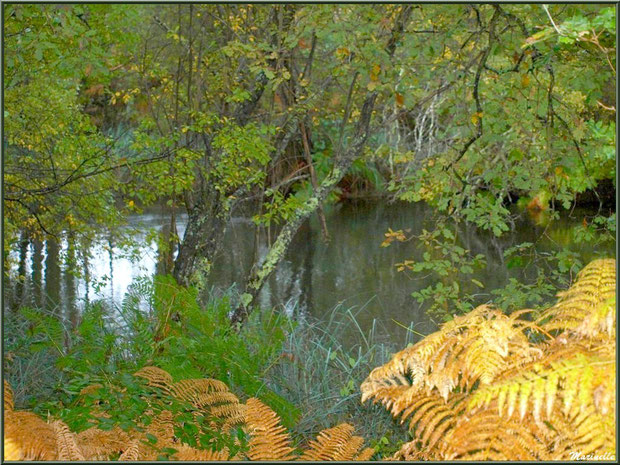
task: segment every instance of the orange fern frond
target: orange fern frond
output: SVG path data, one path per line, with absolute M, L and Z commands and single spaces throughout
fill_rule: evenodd
M 21 452 L 24 460 L 56 460 L 57 456 L 56 434 L 53 428 L 32 412 L 22 411 L 13 411 L 5 418 L 5 438 L 10 439 Z
M 470 461 L 491 460 L 550 460 L 546 444 L 543 439 L 544 435 L 536 426 L 530 423 L 525 423 L 513 418 L 500 417 L 495 411 L 486 410 L 474 415 L 462 418 L 460 424 L 449 433 L 442 441 L 439 456 L 443 460 L 466 460 Z
M 256 398 L 251 398 L 247 400 L 245 413 L 247 429 L 250 436 L 249 447 L 247 455 L 251 460 L 278 461 L 293 459 L 293 449 L 290 444 L 290 440 L 285 428 L 280 423 L 280 419 L 276 413 Z
M 71 432 L 68 426 L 64 422 L 57 420 L 51 423 L 51 424 L 56 436 L 57 456 L 56 460 L 65 461 L 74 461 L 85 460 L 84 454 L 79 446 L 75 433 Z
M 175 460 L 184 461 L 226 461 L 231 460 L 229 452 L 227 448 L 217 451 L 196 449 L 186 445 L 183 445 L 177 448 L 177 453 L 173 455 Z
M 180 400 L 188 401 L 199 408 L 204 401 L 204 395 L 216 392 L 228 392 L 228 386 L 221 381 L 207 378 L 202 379 L 186 379 L 173 384 L 171 390 L 171 394 Z
M 172 376 L 164 370 L 153 366 L 148 366 L 142 368 L 134 374 L 134 376 L 146 379 L 149 386 L 161 389 L 165 394 L 170 394 L 173 383 Z
M 126 448 L 120 456 L 118 460 L 121 461 L 137 461 L 141 459 L 140 448 L 141 450 L 140 443 L 140 439 L 133 439 Z
M 516 353 L 530 353 L 533 349 L 524 332 L 525 328 L 531 326 L 487 306 L 480 306 L 469 313 L 443 325 L 441 329 L 413 346 L 398 353 L 385 365 L 375 369 L 361 385 L 362 401 L 372 398 L 385 404 L 391 404 L 390 394 L 407 391 L 410 396 L 435 389 L 446 400 L 457 387 L 461 391 L 470 389 L 477 383 L 484 385 L 489 384 L 509 365 L 512 355 Z M 396 386 L 408 386 L 406 390 L 396 388 Z
M 4 459 L 8 461 L 24 461 L 24 454 L 20 448 L 13 439 L 7 438 L 6 439 L 6 435 L 3 442 L 4 448 Z
M 353 457 L 352 461 L 357 462 L 364 461 L 368 461 L 374 456 L 376 452 L 374 448 L 372 448 L 368 447 L 368 448 L 363 449 L 359 454 L 354 457 Z
M 363 445 L 364 439 L 358 436 L 353 436 L 354 427 L 347 423 L 343 423 L 335 427 L 323 430 L 318 434 L 317 439 L 310 442 L 300 459 L 304 461 L 350 461 L 354 459 L 359 460 L 369 460 L 364 457 L 370 457 L 375 451 L 366 449 L 360 453 L 360 449 Z
M 77 441 L 79 446 L 83 453 L 86 460 L 106 460 L 111 456 L 122 453 L 126 449 L 127 445 L 131 440 L 129 434 L 124 431 L 120 428 L 116 427 L 110 430 L 102 430 L 98 428 L 92 427 L 77 434 Z
M 174 439 L 174 418 L 172 412 L 165 410 L 154 417 L 146 429 L 146 433 L 154 436 L 157 440 L 155 446 L 159 449 L 173 445 Z

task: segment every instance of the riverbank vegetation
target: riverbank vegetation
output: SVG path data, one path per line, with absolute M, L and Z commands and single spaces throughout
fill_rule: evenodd
M 564 459 L 570 451 L 614 454 L 615 370 L 615 291 L 616 90 L 616 9 L 604 5 L 176 4 L 3 4 L 4 31 L 3 106 L 3 298 L 6 454 L 27 459 L 289 458 L 520 459 Z M 347 289 L 317 318 L 290 302 L 291 311 L 260 305 L 271 278 L 292 254 L 300 231 L 316 220 L 319 241 L 330 242 L 329 212 L 333 206 L 368 198 L 384 203 L 424 204 L 433 209 L 433 220 L 414 230 L 393 225 L 358 246 L 391 252 L 413 242 L 421 253 L 396 260 L 389 271 L 425 284 L 408 291 L 407 308 L 418 308 L 439 332 L 418 333 L 415 321 L 401 321 L 408 349 L 386 327 L 385 314 L 358 319 L 359 307 L 346 307 Z M 105 276 L 92 281 L 94 246 L 119 254 L 141 262 L 140 240 L 157 243 L 157 274 L 135 278 L 120 300 L 104 299 Z M 254 253 L 229 282 L 215 288 L 213 277 L 228 275 L 217 258 L 228 253 L 223 238 L 239 216 L 252 223 L 255 233 Z M 155 206 L 166 213 L 165 225 L 137 238 L 127 219 Z M 540 237 L 499 245 L 499 238 L 514 237 L 524 219 L 542 228 Z M 470 240 L 473 229 L 496 250 L 485 254 Z M 21 441 L 24 427 L 41 432 L 38 444 Z M 482 278 L 500 270 L 513 272 L 503 283 Z M 473 429 L 480 432 L 484 448 L 471 443 Z M 552 226 L 568 217 L 571 226 L 558 231 Z M 60 306 L 60 291 L 71 296 L 69 306 Z M 401 427 L 391 414 L 410 422 L 411 429 Z M 389 407 L 360 402 L 360 395 Z M 179 215 L 184 215 L 184 234 L 179 234 Z M 77 283 L 86 289 L 79 305 Z M 257 239 L 266 230 L 264 251 Z M 501 434 L 516 431 L 510 442 Z

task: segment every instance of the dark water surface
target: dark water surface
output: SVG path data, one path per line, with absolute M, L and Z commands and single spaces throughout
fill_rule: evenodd
M 424 204 L 368 202 L 342 204 L 328 209 L 326 216 L 331 241 L 326 244 L 322 239 L 319 223 L 315 215 L 300 228 L 286 256 L 259 296 L 261 305 L 280 308 L 289 313 L 298 312 L 326 319 L 336 313 L 353 312 L 362 331 L 368 331 L 374 324 L 380 333 L 400 339 L 408 332 L 400 325 L 411 326 L 417 333 L 428 334 L 437 327 L 410 294 L 433 283 L 432 278 L 413 279 L 406 274 L 397 271 L 395 264 L 408 259 L 421 260 L 423 251 L 415 240 L 402 243 L 395 242 L 388 248 L 379 247 L 388 228 L 410 230 L 407 235 L 420 234 L 423 228 L 433 229 L 433 211 Z M 156 271 L 157 253 L 155 242 L 148 239 L 149 228 L 160 229 L 169 222 L 169 215 L 157 207 L 142 214 L 130 217 L 129 225 L 140 245 L 133 260 L 120 254 L 118 248 L 104 237 L 92 248 L 87 277 L 76 278 L 65 270 L 67 260 L 79 260 L 79 251 L 68 248 L 66 243 L 31 244 L 23 248 L 19 265 L 19 251 L 15 251 L 15 257 L 25 279 L 21 284 L 12 279 L 6 301 L 11 305 L 36 305 L 53 309 L 74 323 L 85 301 L 103 298 L 119 305 L 129 285 L 138 277 L 151 275 Z M 539 254 L 566 248 L 579 252 L 583 263 L 600 256 L 615 257 L 615 243 L 602 248 L 573 244 L 570 229 L 581 222 L 585 212 L 573 212 L 572 218 L 567 215 L 545 227 L 522 215 L 514 231 L 498 239 L 473 227 L 463 226 L 459 232 L 461 246 L 486 256 L 488 266 L 474 277 L 486 285 L 481 291 L 481 300 L 490 300 L 489 290 L 505 286 L 511 277 L 523 279 L 523 272 L 516 268 L 509 269 L 504 262 L 503 250 L 523 242 L 536 242 Z M 234 283 L 240 286 L 256 255 L 263 257 L 275 235 L 275 231 L 258 230 L 253 222 L 245 218 L 235 218 L 228 229 L 221 252 L 214 262 L 211 284 L 224 290 Z M 183 235 L 187 216 L 178 213 L 177 224 L 179 235 Z M 356 330 L 354 321 L 350 319 L 351 330 Z

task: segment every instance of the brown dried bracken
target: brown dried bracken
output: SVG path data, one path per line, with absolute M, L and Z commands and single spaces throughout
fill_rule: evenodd
M 258 399 L 250 398 L 245 405 L 230 391 L 225 383 L 211 379 L 198 379 L 184 380 L 174 383 L 171 376 L 163 370 L 155 367 L 144 367 L 134 375 L 146 379 L 148 386 L 157 388 L 160 393 L 152 393 L 168 406 L 173 399 L 184 403 L 195 418 L 202 416 L 210 418 L 206 425 L 210 430 L 226 433 L 235 425 L 241 426 L 249 434 L 249 451 L 245 455 L 242 451 L 232 457 L 226 448 L 221 450 L 199 449 L 182 443 L 175 435 L 175 417 L 172 411 L 165 409 L 156 411 L 150 407 L 144 414 L 144 418 L 136 419 L 142 428 L 125 431 L 117 427 L 107 430 L 91 427 L 77 434 L 71 431 L 66 424 L 58 420 L 48 424 L 31 412 L 12 412 L 12 394 L 9 386 L 5 385 L 5 403 L 11 407 L 6 409 L 5 457 L 17 460 L 108 460 L 115 457 L 122 461 L 156 461 L 165 451 L 171 460 L 211 461 L 216 460 L 239 460 L 245 458 L 256 460 L 293 460 L 300 457 L 290 444 L 289 437 L 277 414 Z M 323 431 L 301 458 L 316 457 L 327 460 L 368 460 L 374 453 L 374 449 L 365 449 L 360 452 L 363 442 L 361 437 L 353 436 L 353 426 L 343 424 Z M 106 386 L 91 385 L 79 394 L 83 397 Z M 102 405 L 96 404 L 92 408 L 98 415 L 105 416 L 105 412 L 100 412 Z

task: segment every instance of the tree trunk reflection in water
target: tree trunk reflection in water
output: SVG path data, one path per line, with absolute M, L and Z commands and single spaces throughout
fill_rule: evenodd
M 76 327 L 79 319 L 79 316 L 76 299 L 76 279 L 74 273 L 76 266 L 76 261 L 75 242 L 73 238 L 69 238 L 68 243 L 65 263 L 64 278 L 64 296 L 65 309 L 64 313 L 67 321 L 71 324 L 68 326 L 72 329 Z
M 22 232 L 19 244 L 19 260 L 18 271 L 14 289 L 14 293 L 12 305 L 12 308 L 17 308 L 23 304 L 25 283 L 26 267 L 27 258 L 29 241 L 26 232 Z
M 33 254 L 32 255 L 32 271 L 31 275 L 32 285 L 32 298 L 33 304 L 36 308 L 40 308 L 43 303 L 43 298 L 42 294 L 43 290 L 42 280 L 43 276 L 43 242 L 35 239 L 32 243 Z
M 47 255 L 45 261 L 45 307 L 52 312 L 56 314 L 60 314 L 60 297 L 61 269 L 59 263 L 59 256 L 60 248 L 58 242 L 52 238 L 48 238 L 46 241 L 46 251 Z

